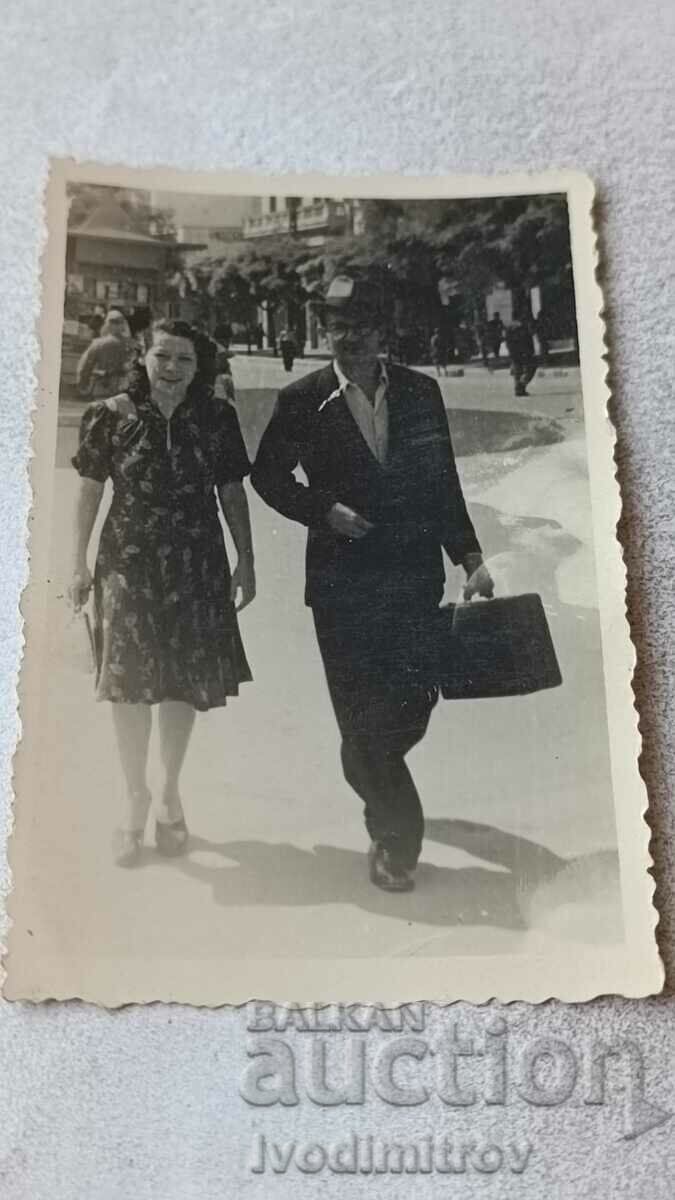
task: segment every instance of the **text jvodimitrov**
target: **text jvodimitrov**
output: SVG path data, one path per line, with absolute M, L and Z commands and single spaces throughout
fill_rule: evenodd
M 610 1102 L 610 1063 L 621 1072 L 623 1099 L 620 1137 L 631 1140 L 670 1119 L 670 1113 L 646 1100 L 644 1058 L 640 1046 L 631 1039 L 608 1042 L 596 1039 L 580 1047 L 558 1036 L 542 1036 L 513 1045 L 505 1018 L 490 1013 L 470 1027 L 453 1019 L 439 1036 L 427 1037 L 426 1004 L 408 1004 L 392 1010 L 378 1004 L 314 1006 L 255 1002 L 248 1005 L 246 1051 L 249 1060 L 240 1079 L 240 1094 L 248 1104 L 258 1107 L 295 1107 L 304 1099 L 323 1108 L 364 1105 L 370 1098 L 398 1108 L 423 1106 L 436 1098 L 449 1113 L 481 1105 L 494 1111 L 515 1102 L 542 1109 L 555 1108 L 575 1098 L 590 1107 Z M 307 1175 L 328 1171 L 337 1174 L 462 1174 L 471 1169 L 489 1175 L 501 1170 L 522 1174 L 531 1159 L 533 1144 L 459 1137 L 440 1128 L 435 1119 L 435 1130 L 411 1142 L 358 1131 L 331 1142 L 274 1139 L 258 1133 L 251 1149 L 248 1168 L 255 1174 L 285 1174 L 291 1167 Z M 373 1030 L 396 1035 L 373 1043 L 366 1035 Z M 335 1043 L 334 1033 L 356 1034 Z

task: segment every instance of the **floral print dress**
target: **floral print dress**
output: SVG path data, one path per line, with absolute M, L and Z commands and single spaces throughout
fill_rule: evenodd
M 151 400 L 147 388 L 130 393 L 137 415 L 124 417 L 109 401 L 92 403 L 82 417 L 78 452 L 71 461 L 81 476 L 102 482 L 112 479 L 113 499 L 102 530 L 94 575 L 94 627 L 97 656 L 97 699 L 150 705 L 165 700 L 182 700 L 200 711 L 225 704 L 228 696 L 238 695 L 239 684 L 252 678 L 240 636 L 235 609 L 230 598 L 231 579 L 215 489 L 229 482 L 241 481 L 250 468 L 235 409 L 202 385 L 193 385 L 168 421 Z

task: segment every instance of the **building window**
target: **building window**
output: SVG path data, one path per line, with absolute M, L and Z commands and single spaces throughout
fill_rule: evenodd
M 149 286 L 144 284 L 138 284 L 136 291 L 136 302 L 140 305 L 147 305 L 149 298 Z
M 269 197 L 269 211 L 271 214 L 277 212 L 277 199 L 274 195 L 273 197 Z

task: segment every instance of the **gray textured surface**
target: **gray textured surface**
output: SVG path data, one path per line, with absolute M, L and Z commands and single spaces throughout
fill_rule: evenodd
M 628 606 L 638 653 L 636 686 L 644 743 L 643 769 L 651 798 L 662 951 L 673 980 L 673 783 L 675 760 L 671 714 L 675 700 L 673 542 L 675 296 L 673 286 L 675 9 L 668 3 L 595 0 L 432 3 L 343 0 L 331 13 L 325 0 L 241 2 L 150 0 L 95 7 L 83 1 L 4 0 L 0 54 L 2 209 L 0 228 L 2 338 L 0 342 L 2 570 L 0 575 L 2 695 L 0 701 L 4 828 L 8 820 L 10 755 L 17 731 L 14 684 L 21 645 L 16 599 L 25 577 L 26 464 L 36 344 L 33 329 L 38 284 L 39 199 L 48 153 L 143 165 L 425 172 L 480 171 L 571 166 L 586 169 L 598 182 L 618 459 L 624 504 L 621 532 L 629 574 Z M 0 1193 L 9 1200 L 69 1198 L 272 1196 L 290 1193 L 405 1196 L 423 1189 L 434 1195 L 671 1197 L 674 1162 L 675 1121 L 625 1141 L 611 1103 L 599 1110 L 583 1106 L 581 1092 L 556 1108 L 474 1106 L 449 1122 L 479 1140 L 532 1141 L 536 1148 L 524 1175 L 436 1176 L 418 1180 L 290 1174 L 273 1179 L 249 1174 L 244 1161 L 255 1129 L 281 1141 L 368 1130 L 385 1118 L 393 1136 L 419 1137 L 430 1129 L 436 1108 L 393 1109 L 372 1099 L 365 1108 L 322 1111 L 306 1101 L 287 1111 L 247 1108 L 236 1093 L 244 1058 L 242 1014 L 172 1010 L 159 1006 L 110 1014 L 78 1006 L 0 1006 L 3 1082 L 0 1116 Z M 647 1002 L 598 1001 L 586 1006 L 504 1009 L 516 1049 L 540 1035 L 563 1036 L 579 1056 L 592 1037 L 631 1037 L 643 1047 L 650 1099 L 674 1110 L 675 1002 L 669 997 Z M 486 1021 L 480 1010 L 461 1016 L 466 1027 Z

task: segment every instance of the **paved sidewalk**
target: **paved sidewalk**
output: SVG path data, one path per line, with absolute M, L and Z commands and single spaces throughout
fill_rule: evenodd
M 529 388 L 529 396 L 515 397 L 512 379 L 506 371 L 488 372 L 481 366 L 470 366 L 460 375 L 436 377 L 434 367 L 412 368 L 437 379 L 447 407 L 480 408 L 564 417 L 572 413 L 581 414 L 580 372 L 578 367 L 538 371 Z M 246 404 L 246 393 L 268 391 L 276 393 L 283 386 L 326 365 L 327 360 L 309 357 L 296 359 L 292 371 L 286 373 L 280 359 L 266 354 L 248 356 L 244 353 L 233 355 L 231 367 L 237 393 Z M 59 408 L 59 425 L 78 425 L 88 400 L 67 397 L 61 401 Z

